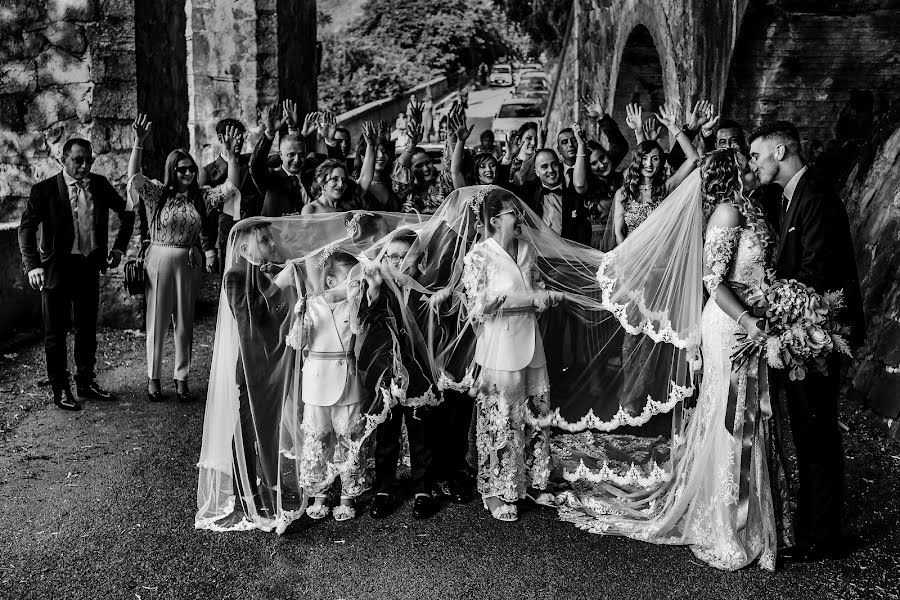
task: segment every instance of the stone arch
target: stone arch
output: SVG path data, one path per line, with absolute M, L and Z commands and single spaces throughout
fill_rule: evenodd
M 642 24 L 637 24 L 628 34 L 623 44 L 619 59 L 610 84 L 610 95 L 612 103 L 612 118 L 624 127 L 626 115 L 625 108 L 626 104 L 637 103 L 643 108 L 645 116 L 665 101 L 666 95 L 664 72 L 656 44 L 649 28 Z

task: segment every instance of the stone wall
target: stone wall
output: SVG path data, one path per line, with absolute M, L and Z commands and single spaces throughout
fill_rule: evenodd
M 23 271 L 18 249 L 17 228 L 15 223 L 0 224 L 0 340 L 6 340 L 13 331 L 40 326 L 40 295 L 30 287 Z

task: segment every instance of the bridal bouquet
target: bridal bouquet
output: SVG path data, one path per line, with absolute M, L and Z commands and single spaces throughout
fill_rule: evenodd
M 810 370 L 826 373 L 826 357 L 835 350 L 849 356 L 851 352 L 845 337 L 850 330 L 836 321 L 836 314 L 844 305 L 843 292 L 839 290 L 819 294 L 813 289 L 793 279 L 775 279 L 766 282 L 747 299 L 752 314 L 757 317 L 765 317 L 769 323 L 768 340 L 763 344 L 746 339 L 735 347 L 731 356 L 734 367 L 739 367 L 758 351 L 764 351 L 769 367 L 789 370 L 789 379 L 802 380 Z

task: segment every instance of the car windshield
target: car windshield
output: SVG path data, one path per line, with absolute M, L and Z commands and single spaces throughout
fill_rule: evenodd
M 537 102 L 533 103 L 511 103 L 502 105 L 497 117 L 501 118 L 530 117 L 539 117 L 543 116 L 544 110 L 543 103 Z
M 494 72 L 497 73 L 502 73 L 507 74 L 511 72 L 511 71 L 510 67 L 506 66 L 498 66 L 494 67 Z

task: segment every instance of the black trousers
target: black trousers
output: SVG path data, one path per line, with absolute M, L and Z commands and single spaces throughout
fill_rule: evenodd
M 841 435 L 838 423 L 838 409 L 841 361 L 840 357 L 833 357 L 828 363 L 828 375 L 808 374 L 804 380 L 786 382 L 786 390 L 792 431 L 797 454 L 799 486 L 794 524 L 797 545 L 829 544 L 837 541 L 841 537 L 844 483 L 843 478 L 844 460 Z
M 429 444 L 430 432 L 434 407 L 420 407 L 416 409 L 399 405 L 392 408 L 388 419 L 376 428 L 375 466 L 375 484 L 376 492 L 390 493 L 396 481 L 396 473 L 401 447 L 401 428 L 405 419 L 410 451 L 411 475 L 415 493 L 431 493 L 432 487 L 431 475 L 432 461 L 432 450 Z
M 474 398 L 467 393 L 450 390 L 444 390 L 442 403 L 435 408 L 433 441 L 434 447 L 434 476 L 437 481 L 450 481 L 468 472 L 471 468 L 466 459 L 469 451 L 469 436 L 474 406 Z
M 240 475 L 237 469 L 238 462 L 235 445 L 239 440 L 233 442 L 235 465 L 233 478 L 234 488 L 242 499 L 252 498 L 255 503 L 261 500 L 264 507 L 271 508 L 276 507 L 276 493 L 275 489 L 278 484 L 279 466 L 279 431 L 281 419 L 281 406 L 277 399 L 282 397 L 278 390 L 266 385 L 253 386 L 252 392 L 248 392 L 248 386 L 243 371 L 243 364 L 239 358 L 238 365 L 237 383 L 239 394 L 239 414 L 241 433 L 241 443 L 249 489 L 244 489 Z M 257 483 L 258 477 L 262 486 L 261 491 Z
M 86 385 L 94 381 L 97 343 L 96 337 L 99 297 L 99 267 L 95 259 L 77 255 L 68 255 L 58 259 L 59 263 L 56 267 L 60 274 L 59 281 L 53 289 L 43 289 L 42 294 L 42 312 L 44 328 L 44 341 L 48 379 L 54 389 L 59 389 L 69 384 L 67 333 L 74 323 L 74 353 L 76 372 L 76 384 Z

